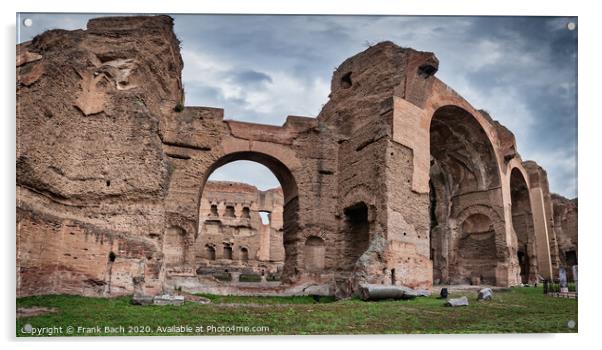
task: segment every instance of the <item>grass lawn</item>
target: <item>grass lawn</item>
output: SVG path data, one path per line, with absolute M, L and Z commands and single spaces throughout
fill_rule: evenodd
M 108 299 L 61 295 L 53 295 L 17 298 L 17 308 L 38 307 L 55 308 L 57 312 L 43 315 L 17 319 L 17 336 L 32 336 L 20 331 L 27 323 L 37 330 L 43 327 L 62 327 L 60 332 L 55 328 L 55 335 L 167 335 L 298 334 L 372 334 L 395 333 L 476 333 L 577 332 L 577 326 L 571 329 L 566 325 L 569 320 L 577 321 L 577 300 L 548 297 L 543 295 L 542 288 L 516 288 L 506 292 L 494 292 L 494 300 L 476 302 L 476 292 L 452 293 L 451 297 L 467 295 L 470 303 L 469 307 L 451 308 L 443 306 L 443 301 L 433 297 L 423 297 L 408 301 L 396 301 L 364 302 L 358 299 L 335 301 L 331 298 L 322 298 L 319 303 L 310 297 L 253 297 L 204 295 L 212 300 L 212 304 L 202 305 L 187 301 L 183 306 L 136 306 L 130 304 L 130 296 Z M 73 334 L 67 334 L 70 325 Z

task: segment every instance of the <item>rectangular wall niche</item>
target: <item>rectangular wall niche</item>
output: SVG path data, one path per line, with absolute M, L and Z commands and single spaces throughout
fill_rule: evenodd
M 315 236 L 311 236 L 306 239 L 304 254 L 306 271 L 311 272 L 319 272 L 324 269 L 325 261 L 325 250 L 324 241 L 322 238 Z
M 232 260 L 232 247 L 229 245 L 225 245 L 223 249 L 223 258 L 225 259 Z

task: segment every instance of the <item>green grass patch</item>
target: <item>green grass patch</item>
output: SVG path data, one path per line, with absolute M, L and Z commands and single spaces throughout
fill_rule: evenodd
M 516 288 L 506 292 L 495 292 L 493 301 L 476 301 L 476 292 L 464 293 L 452 293 L 451 297 L 467 295 L 471 304 L 467 307 L 455 308 L 443 307 L 444 301 L 433 297 L 404 301 L 363 302 L 357 299 L 335 301 L 331 298 L 324 298 L 318 302 L 310 296 L 280 297 L 258 297 L 202 295 L 211 299 L 213 303 L 204 305 L 188 302 L 181 306 L 136 306 L 130 304 L 130 297 L 104 298 L 58 295 L 17 298 L 17 307 L 45 307 L 58 309 L 57 313 L 17 319 L 17 336 L 30 336 L 20 331 L 27 323 L 38 329 L 45 327 L 61 327 L 63 331 L 54 335 L 196 335 L 269 334 L 377 334 L 400 333 L 508 333 L 577 332 L 577 326 L 570 328 L 566 324 L 571 320 L 577 321 L 577 300 L 544 296 L 541 288 Z M 85 329 L 101 329 L 100 333 L 84 333 Z M 74 327 L 72 334 L 66 334 L 67 327 Z M 234 326 L 239 328 L 222 328 Z
M 239 279 L 240 282 L 260 282 L 261 280 L 261 276 L 258 274 L 240 274 Z
M 201 293 L 195 294 L 210 299 L 213 303 L 220 304 L 288 304 L 305 304 L 328 303 L 336 302 L 336 299 L 332 296 L 315 296 L 317 297 L 309 296 L 247 296 L 225 295 L 217 295 Z
M 232 281 L 232 276 L 230 273 L 226 272 L 217 272 L 213 274 L 213 277 L 220 281 L 228 282 Z
M 266 280 L 266 281 L 271 282 L 281 281 L 279 280 L 281 279 L 279 274 L 271 274 L 271 273 L 267 275 Z

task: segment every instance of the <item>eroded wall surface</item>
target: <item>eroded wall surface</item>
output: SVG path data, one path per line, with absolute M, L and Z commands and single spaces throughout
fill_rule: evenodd
M 165 226 L 164 202 L 170 182 L 169 160 L 164 151 L 160 134 L 161 115 L 183 99 L 180 75 L 183 63 L 179 53 L 179 44 L 172 30 L 172 19 L 163 16 L 150 19 L 145 17 L 90 20 L 86 31 L 53 30 L 43 33 L 31 41 L 17 46 L 17 235 L 18 294 L 67 293 L 90 295 L 110 295 L 132 293 L 138 284 L 146 293 L 159 293 L 162 289 L 162 263 L 161 242 Z
M 281 127 L 224 120 L 222 108 L 184 106 L 181 74 L 183 63 L 170 16 L 103 18 L 91 20 L 86 31 L 51 30 L 17 47 L 17 245 L 18 295 L 62 293 L 93 295 L 158 294 L 182 285 L 192 291 L 204 289 L 205 281 L 199 272 L 219 266 L 218 260 L 267 262 L 281 266 L 279 284 L 270 288 L 270 293 L 352 295 L 360 283 L 394 284 L 430 290 L 433 282 L 514 285 L 537 274 L 552 275 L 560 262 L 558 232 L 546 172 L 534 162 L 522 162 L 512 133 L 485 112 L 476 109 L 435 76 L 439 63 L 434 54 L 397 46 L 390 42 L 381 42 L 344 61 L 333 73 L 329 100 L 317 117 L 289 116 Z M 236 199 L 222 187 L 219 196 L 206 194 L 208 176 L 218 167 L 236 160 L 251 160 L 267 166 L 281 183 L 281 197 L 244 190 Z M 282 215 L 274 213 L 269 236 L 256 223 L 255 211 L 264 210 L 270 201 L 282 203 Z M 256 292 L 217 285 L 210 291 L 219 293 Z M 272 246 L 272 230 L 281 232 L 283 252 Z M 246 203 L 251 217 L 243 219 Z M 214 245 L 215 261 L 208 248 Z
M 577 198 L 573 199 L 568 199 L 559 195 L 553 194 L 552 200 L 554 215 L 554 228 L 558 249 L 558 263 L 559 267 L 564 267 L 567 274 L 567 278 L 573 279 L 573 266 L 578 264 L 578 202 Z

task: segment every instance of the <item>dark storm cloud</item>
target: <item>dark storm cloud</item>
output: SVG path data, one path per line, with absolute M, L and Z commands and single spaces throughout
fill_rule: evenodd
M 441 63 L 437 76 L 457 91 L 478 109 L 484 109 L 515 133 L 519 151 L 524 159 L 534 159 L 547 170 L 552 191 L 571 197 L 577 194 L 577 116 L 576 112 L 577 64 L 577 31 L 568 31 L 567 22 L 576 22 L 576 18 L 542 17 L 423 17 L 369 16 L 299 16 L 175 15 L 175 30 L 182 43 L 182 53 L 185 63 L 183 75 L 187 104 L 220 107 L 225 109 L 226 118 L 281 125 L 289 114 L 316 116 L 327 99 L 332 72 L 344 59 L 380 41 L 390 40 L 401 46 L 435 52 Z M 87 19 L 97 15 L 57 15 L 29 15 L 34 21 L 34 27 L 22 31 L 22 40 L 28 40 L 45 28 L 84 28 Z M 245 163 L 241 171 L 264 182 L 265 174 Z M 218 174 L 223 179 L 235 173 L 227 169 Z
M 271 83 L 272 81 L 271 77 L 264 73 L 251 70 L 244 70 L 246 71 L 237 72 L 233 73 L 232 76 L 235 82 L 242 84 L 256 84 Z
M 548 170 L 553 190 L 558 191 L 566 195 L 576 195 L 577 115 L 576 85 L 577 81 L 577 32 L 566 30 L 569 19 L 544 17 L 514 18 L 495 17 L 491 18 L 477 18 L 467 35 L 476 40 L 494 42 L 505 51 L 495 63 L 483 66 L 467 74 L 465 79 L 490 100 L 496 99 L 496 94 L 487 92 L 514 91 L 517 95 L 516 102 L 524 104 L 525 110 L 530 117 L 524 121 L 525 114 L 514 116 L 493 114 L 496 118 L 509 125 L 517 135 L 518 147 L 524 158 L 536 160 Z

